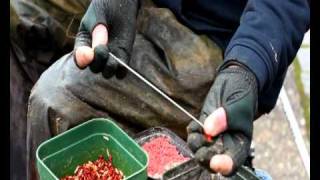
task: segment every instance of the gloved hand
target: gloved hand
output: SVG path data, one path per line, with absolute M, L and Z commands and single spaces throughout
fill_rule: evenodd
M 138 0 L 92 0 L 80 24 L 79 31 L 75 41 L 74 52 L 74 58 L 76 63 L 79 68 L 83 69 L 89 64 L 90 69 L 95 73 L 102 72 L 102 75 L 106 78 L 111 78 L 114 74 L 119 78 L 123 78 L 127 71 L 111 57 L 109 59 L 109 51 L 126 63 L 130 60 L 130 56 L 135 36 L 135 30 L 138 5 Z
M 203 128 L 195 122 L 192 121 L 187 127 L 188 137 L 187 142 L 192 151 L 195 153 L 195 157 L 199 163 L 214 173 L 220 173 L 225 176 L 232 176 L 237 169 L 244 163 L 248 155 L 252 138 L 254 117 L 257 109 L 258 89 L 255 75 L 248 69 L 245 66 L 234 61 L 229 61 L 219 68 L 217 77 L 206 98 L 200 116 L 200 121 L 204 123 L 204 127 Z M 206 138 L 205 134 L 214 137 L 211 141 Z

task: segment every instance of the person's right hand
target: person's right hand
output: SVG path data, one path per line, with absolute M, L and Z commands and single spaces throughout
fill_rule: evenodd
M 123 78 L 126 73 L 126 69 L 119 64 L 110 56 L 109 58 L 109 51 L 126 63 L 130 60 L 130 56 L 135 36 L 135 29 L 138 4 L 138 0 L 92 0 L 80 24 L 79 31 L 76 37 L 74 49 L 74 59 L 77 66 L 81 69 L 83 69 L 89 65 L 92 72 L 97 73 L 102 72 L 102 75 L 106 78 L 111 78 L 114 74 L 119 78 Z
M 200 114 L 200 120 L 203 124 L 203 128 L 197 123 L 192 120 L 187 127 L 187 134 L 188 132 L 187 144 L 194 153 L 195 159 L 204 167 L 214 173 L 219 173 L 225 176 L 233 176 L 236 172 L 245 162 L 248 157 L 253 134 L 253 122 L 257 113 L 258 101 L 258 85 L 256 76 L 251 70 L 244 65 L 234 60 L 232 61 L 226 61 L 218 70 L 217 76 L 204 102 L 202 110 Z M 214 139 L 205 138 L 208 136 Z

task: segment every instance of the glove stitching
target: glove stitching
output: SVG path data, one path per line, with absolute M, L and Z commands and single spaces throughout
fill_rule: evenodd
M 255 77 L 252 77 L 255 75 L 251 74 L 253 73 L 247 72 L 244 70 L 237 69 L 233 69 L 229 68 L 230 69 L 225 69 L 220 72 L 217 78 L 221 75 L 224 74 L 224 75 L 226 74 L 235 73 L 235 74 L 239 73 L 243 75 L 249 79 L 248 81 L 249 81 L 251 85 L 253 81 L 254 83 L 255 78 L 254 80 Z

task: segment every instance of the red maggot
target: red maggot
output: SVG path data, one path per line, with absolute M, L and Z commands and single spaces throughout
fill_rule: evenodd
M 77 166 L 77 167 L 73 176 L 66 176 L 60 179 L 61 180 L 120 180 L 124 179 L 124 177 L 123 172 L 112 166 L 112 156 L 110 155 L 108 160 L 105 160 L 103 156 L 101 154 L 98 159 L 96 161 L 92 162 L 90 161 L 82 165 Z

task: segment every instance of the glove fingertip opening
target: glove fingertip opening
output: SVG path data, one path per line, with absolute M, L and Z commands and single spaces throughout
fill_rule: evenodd
M 78 65 L 76 58 L 75 51 L 73 53 L 73 59 L 74 63 L 78 69 L 79 68 L 81 70 L 85 69 L 87 67 L 82 67 Z

